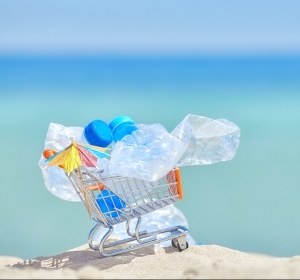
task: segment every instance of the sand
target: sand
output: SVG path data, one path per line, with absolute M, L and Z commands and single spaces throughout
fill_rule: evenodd
M 254 279 L 263 278 L 275 279 L 300 278 L 300 256 L 296 256 L 291 258 L 280 258 L 255 254 L 246 253 L 216 245 L 208 245 L 200 246 L 192 245 L 186 250 L 180 253 L 172 247 L 163 248 L 156 245 L 149 246 L 138 250 L 113 257 L 101 258 L 98 252 L 91 250 L 86 243 L 85 245 L 57 255 L 45 257 L 37 257 L 30 260 L 24 260 L 17 258 L 4 256 L 0 258 L 0 279 L 8 279 L 36 279 L 40 278 L 47 279 L 111 279 L 115 278 L 120 279 L 138 278 L 159 279 L 165 278 L 172 279 L 180 278 L 185 279 L 227 279 L 231 278 L 240 279 Z

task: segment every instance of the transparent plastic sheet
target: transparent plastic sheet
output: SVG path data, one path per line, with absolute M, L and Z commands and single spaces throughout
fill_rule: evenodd
M 137 125 L 138 130 L 133 131 L 131 135 L 127 135 L 119 141 L 114 144 L 109 167 L 109 172 L 113 175 L 126 176 L 141 179 L 148 181 L 156 181 L 168 173 L 176 164 L 182 155 L 185 149 L 184 143 L 178 138 L 170 134 L 162 125 L 158 124 L 147 125 L 142 124 Z
M 173 204 L 168 206 L 160 209 L 150 213 L 142 216 L 142 222 L 140 227 L 140 231 L 146 230 L 150 232 L 153 231 L 179 225 L 189 228 L 187 220 L 183 213 L 177 208 Z M 121 240 L 129 237 L 126 230 L 125 222 L 114 226 L 114 230 L 112 235 L 116 237 Z M 94 236 L 94 240 L 99 242 L 107 231 L 107 229 L 102 227 Z M 197 244 L 193 237 L 189 234 L 187 236 L 187 242 L 190 244 Z M 170 241 L 165 242 L 159 243 L 160 246 L 165 247 L 172 246 Z M 131 232 L 134 232 L 135 227 L 136 219 L 131 221 Z
M 42 171 L 42 173 L 44 180 L 45 185 L 48 190 L 54 195 L 60 198 L 61 199 L 69 201 L 74 201 L 79 202 L 80 200 L 79 196 L 78 196 L 68 178 L 65 174 L 64 170 L 55 166 L 51 166 L 47 167 L 44 163 L 45 159 L 42 156 L 39 162 L 39 165 Z
M 59 151 L 65 148 L 71 144 L 71 142 L 70 137 L 74 137 L 76 142 L 88 144 L 84 137 L 84 128 L 80 127 L 72 127 L 74 126 L 67 127 L 60 124 L 54 123 L 50 123 L 48 129 L 47 134 L 45 140 L 45 149 L 52 149 L 58 151 Z
M 56 166 L 46 166 L 45 159 L 42 154 L 38 164 L 41 169 L 44 180 L 45 185 L 48 190 L 54 195 L 64 200 L 71 201 L 80 201 L 80 199 L 66 175 L 64 170 Z M 65 148 L 71 144 L 70 137 L 74 137 L 76 142 L 83 143 L 87 143 L 85 139 L 83 134 L 84 128 L 80 127 L 66 127 L 62 125 L 54 123 L 50 123 L 47 133 L 45 141 L 45 149 L 52 149 L 56 151 L 59 151 Z M 104 170 L 103 174 L 107 175 L 108 170 L 108 166 L 109 160 L 105 158 L 97 160 L 97 166 L 100 170 Z
M 239 146 L 240 129 L 237 125 L 225 119 L 213 119 L 190 114 L 185 117 L 181 123 L 179 123 L 171 133 L 172 135 L 181 139 L 185 143 L 186 148 L 182 156 L 176 166 L 202 165 L 207 164 L 212 164 L 217 162 L 230 160 L 234 157 Z

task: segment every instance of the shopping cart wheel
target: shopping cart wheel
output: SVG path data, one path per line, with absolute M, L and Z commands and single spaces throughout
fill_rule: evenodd
M 178 243 L 177 239 L 172 239 L 171 242 L 172 247 L 177 249 L 178 247 L 177 248 Z
M 178 242 L 177 247 L 177 248 L 179 252 L 183 252 L 181 251 L 185 250 L 189 248 L 189 246 L 188 242 L 186 242 L 186 246 L 183 250 L 180 246 Z

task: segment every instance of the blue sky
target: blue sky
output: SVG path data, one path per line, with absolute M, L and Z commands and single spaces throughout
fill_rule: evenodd
M 87 1 L 69 0 L 53 0 L 49 1 L 33 0 L 0 0 L 0 55 L 13 54 L 157 54 L 229 54 L 251 53 L 276 54 L 300 54 L 300 1 L 282 0 L 205 0 L 153 0 L 149 1 L 137 0 L 91 0 Z

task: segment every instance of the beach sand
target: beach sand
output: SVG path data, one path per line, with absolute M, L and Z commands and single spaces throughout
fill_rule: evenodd
M 155 245 L 150 246 L 134 251 L 112 257 L 105 258 L 101 258 L 98 252 L 91 250 L 86 244 L 79 247 L 57 255 L 45 257 L 38 257 L 28 260 L 5 256 L 0 257 L 0 278 L 13 279 L 19 278 L 26 279 L 36 279 L 40 278 L 47 279 L 111 279 L 115 278 L 122 279 L 136 278 L 160 279 L 164 278 L 175 279 L 173 278 L 191 279 L 196 278 L 201 279 L 226 279 L 230 278 L 251 279 L 266 278 L 275 279 L 300 278 L 300 256 L 295 256 L 291 258 L 280 258 L 256 254 L 246 253 L 216 245 L 204 245 L 200 246 L 192 245 L 185 251 L 179 252 L 171 246 L 165 248 Z

